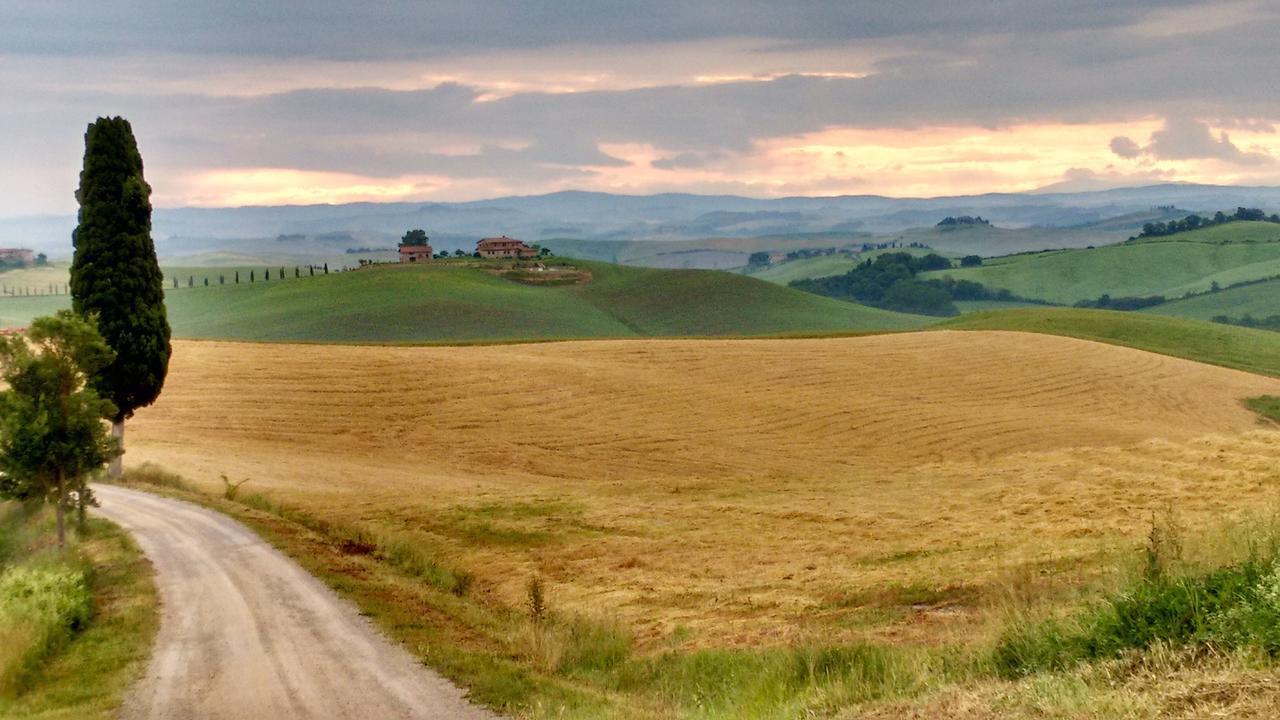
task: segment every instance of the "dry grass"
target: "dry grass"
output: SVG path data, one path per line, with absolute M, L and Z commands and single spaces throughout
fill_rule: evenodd
M 221 493 L 220 475 L 253 480 L 244 491 L 287 502 L 316 515 L 437 548 L 448 564 L 473 572 L 476 592 L 522 607 L 531 577 L 542 577 L 552 610 L 616 618 L 644 649 L 677 639 L 687 646 L 744 646 L 879 639 L 931 642 L 975 635 L 993 586 L 1033 595 L 1074 586 L 1113 551 L 1144 536 L 1153 513 L 1174 502 L 1182 521 L 1194 528 L 1267 505 L 1278 497 L 1280 435 L 1261 426 L 1241 400 L 1280 392 L 1280 381 L 1133 350 L 1052 336 L 993 332 L 939 332 L 841 339 L 746 341 L 609 341 L 487 347 L 406 348 L 178 342 L 163 398 L 130 422 L 127 463 L 150 461 L 181 471 L 205 490 Z

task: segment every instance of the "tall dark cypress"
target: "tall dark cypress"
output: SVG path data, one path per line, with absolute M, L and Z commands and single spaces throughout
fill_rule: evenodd
M 144 179 L 142 159 L 129 122 L 121 117 L 99 118 L 86 130 L 84 163 L 76 196 L 79 202 L 79 224 L 73 236 L 75 251 L 71 269 L 71 290 L 75 312 L 96 315 L 100 332 L 117 355 L 113 363 L 97 374 L 94 385 L 101 396 L 111 400 L 119 410 L 111 419 L 114 433 L 123 444 L 124 421 L 137 409 L 153 403 L 163 387 L 171 352 L 170 331 L 164 301 L 163 280 L 151 234 L 151 189 Z M 120 468 L 118 459 L 111 466 L 112 476 L 118 476 Z

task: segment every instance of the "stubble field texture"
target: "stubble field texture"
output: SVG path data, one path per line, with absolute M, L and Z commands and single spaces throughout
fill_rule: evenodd
M 993 593 L 1012 584 L 1071 588 L 1143 540 L 1154 515 L 1174 506 L 1188 528 L 1208 527 L 1272 506 L 1280 495 L 1280 435 L 1242 403 L 1248 397 L 1280 394 L 1280 380 L 1141 351 L 1051 335 L 971 331 L 792 340 L 626 340 L 476 347 L 365 347 L 178 341 L 163 397 L 129 422 L 126 464 L 158 463 L 210 491 L 221 491 L 220 475 L 249 480 L 243 489 L 330 520 L 395 535 L 434 549 L 475 576 L 472 594 L 519 607 L 533 578 L 540 579 L 555 610 L 618 621 L 634 634 L 638 647 L 755 647 L 868 640 L 895 643 L 945 643 L 984 633 Z

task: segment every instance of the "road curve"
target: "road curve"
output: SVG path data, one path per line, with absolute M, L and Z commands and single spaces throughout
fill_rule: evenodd
M 161 623 L 147 672 L 127 697 L 121 717 L 127 720 L 209 719 L 214 720 L 372 719 L 427 718 L 446 720 L 494 719 L 495 715 L 466 703 L 461 690 L 415 661 L 405 650 L 385 639 L 351 606 L 292 561 L 233 519 L 194 505 L 120 487 L 99 485 L 92 488 L 102 504 L 96 512 L 129 530 L 153 564 L 161 601 Z

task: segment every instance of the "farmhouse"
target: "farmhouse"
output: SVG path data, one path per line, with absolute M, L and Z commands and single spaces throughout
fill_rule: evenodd
M 477 244 L 477 252 L 484 258 L 532 258 L 538 256 L 538 251 L 528 246 L 522 241 L 504 236 L 499 237 L 482 239 Z
M 411 263 L 429 261 L 433 260 L 433 248 L 428 244 L 421 245 L 399 245 L 399 263 Z
M 0 264 L 17 264 L 25 266 L 33 263 L 35 259 L 33 250 L 24 248 L 0 248 Z

